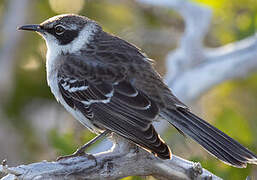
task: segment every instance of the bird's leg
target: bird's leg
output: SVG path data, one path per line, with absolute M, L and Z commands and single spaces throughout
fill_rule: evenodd
M 76 150 L 77 151 L 73 154 L 77 154 L 79 155 L 84 153 L 86 149 L 92 145 L 93 144 L 100 139 L 104 137 L 111 132 L 109 130 L 105 130 L 105 131 L 94 138 L 87 143 L 83 145 L 83 146 Z
M 75 151 L 74 153 L 69 155 L 63 156 L 58 157 L 57 160 L 58 161 L 62 159 L 64 159 L 78 156 L 87 155 L 89 157 L 87 158 L 94 159 L 95 159 L 93 155 L 89 154 L 86 154 L 85 151 L 85 150 L 97 141 L 102 138 L 109 134 L 110 132 L 109 130 L 105 130 L 105 131 L 94 138 L 87 143 L 82 146 Z

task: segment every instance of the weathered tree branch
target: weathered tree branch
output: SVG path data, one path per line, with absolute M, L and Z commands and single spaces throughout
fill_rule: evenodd
M 211 88 L 225 81 L 237 78 L 244 77 L 248 75 L 257 69 L 257 36 L 255 35 L 234 43 L 229 44 L 220 48 L 212 49 L 206 49 L 205 54 L 205 58 L 203 62 L 195 66 L 183 73 L 177 75 L 175 81 L 169 81 L 168 83 L 170 87 L 172 87 L 174 93 L 184 101 L 188 102 L 196 99 Z
M 49 179 L 57 179 L 55 180 L 63 179 L 76 180 L 80 179 L 97 180 L 104 179 L 113 180 L 128 176 L 135 175 L 145 176 L 150 175 L 158 177 L 158 179 L 172 180 L 201 179 L 210 179 L 217 180 L 221 179 L 217 177 L 201 167 L 200 163 L 193 163 L 175 156 L 173 156 L 172 160 L 162 160 L 149 153 L 130 144 L 124 140 L 119 140 L 112 149 L 112 150 L 94 155 L 95 159 L 91 157 L 84 156 L 62 160 L 55 162 L 49 162 L 45 161 L 37 163 L 10 168 L 5 165 L 0 166 L 0 171 L 13 175 L 6 176 L 4 180 L 13 180 L 18 177 L 20 179 L 27 180 L 34 179 L 38 180 Z

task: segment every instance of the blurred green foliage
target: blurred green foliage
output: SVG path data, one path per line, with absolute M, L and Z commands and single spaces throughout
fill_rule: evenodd
M 257 26 L 257 4 L 256 0 L 217 0 L 193 0 L 208 6 L 212 8 L 214 13 L 213 23 L 216 27 L 211 29 L 212 34 L 218 39 L 221 44 L 232 42 L 246 37 L 256 32 Z
M 60 132 L 58 128 L 54 127 L 50 129 L 47 137 L 50 148 L 49 150 L 36 139 L 37 130 L 31 124 L 24 112 L 25 107 L 31 103 L 34 99 L 45 99 L 55 101 L 46 82 L 45 63 L 45 58 L 46 48 L 42 39 L 35 34 L 25 33 L 23 38 L 19 45 L 19 49 L 15 53 L 16 64 L 15 69 L 15 83 L 13 91 L 10 92 L 8 99 L 4 104 L 4 110 L 8 117 L 9 123 L 13 126 L 24 140 L 23 147 L 20 149 L 25 149 L 21 158 L 24 162 L 30 162 L 40 159 L 42 153 L 50 150 L 56 152 L 56 156 L 72 153 L 79 146 L 93 138 L 95 135 L 86 130 L 78 132 L 74 130 L 77 127 L 72 127 L 65 132 Z M 257 114 L 256 110 L 257 104 L 257 73 L 245 79 L 225 83 L 211 90 L 202 100 L 205 105 L 204 110 L 213 124 L 233 137 L 257 153 Z M 173 11 L 160 9 L 153 10 L 139 5 L 131 1 L 93 0 L 95 1 L 84 1 L 84 5 L 79 14 L 84 15 L 96 20 L 103 26 L 106 31 L 119 35 L 128 40 L 134 42 L 131 36 L 132 32 L 138 32 L 143 28 L 148 29 L 175 28 L 179 31 L 183 31 L 183 23 L 181 17 Z M 253 34 L 257 28 L 257 0 L 195 0 L 195 2 L 199 2 L 212 8 L 214 13 L 211 26 L 208 34 L 205 40 L 206 46 L 215 47 L 239 40 Z M 194 152 L 190 159 L 201 162 L 203 167 L 226 179 L 245 179 L 247 176 L 257 172 L 257 168 L 253 166 L 243 169 L 238 169 L 225 165 L 211 156 L 205 154 Z M 53 9 L 54 0 L 37 0 L 30 4 L 29 11 L 28 23 L 39 23 L 52 16 L 56 15 L 60 10 Z M 173 129 L 172 129 L 164 135 L 166 139 L 174 149 L 174 153 L 178 155 L 189 153 L 189 151 L 194 151 L 195 148 L 188 149 L 182 137 Z M 147 54 L 157 61 L 157 68 L 164 75 L 164 67 L 160 66 L 163 62 L 165 56 L 172 46 L 160 48 L 159 45 L 152 45 L 141 43 L 141 49 L 148 49 Z M 8 0 L 0 1 L 0 17 L 7 9 Z M 133 180 L 146 179 L 140 177 L 128 177 L 123 180 Z M 143 42 L 143 37 L 139 37 L 138 42 Z M 165 18 L 158 16 L 165 14 Z M 160 11 L 159 15 L 156 11 Z

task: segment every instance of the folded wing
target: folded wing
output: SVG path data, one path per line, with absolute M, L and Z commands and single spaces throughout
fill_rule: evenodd
M 159 109 L 155 102 L 150 99 L 146 94 L 135 88 L 129 80 L 124 77 L 120 71 L 110 69 L 110 67 L 106 67 L 102 64 L 91 63 L 87 61 L 81 64 L 80 60 L 78 56 L 70 56 L 69 61 L 70 63 L 62 65 L 58 74 L 58 85 L 63 98 L 68 105 L 74 109 L 78 110 L 95 125 L 101 128 L 110 130 L 132 141 L 138 145 L 150 151 L 160 158 L 167 159 L 171 158 L 171 153 L 168 147 L 161 139 L 151 124 L 157 117 L 159 113 Z M 84 69 L 91 70 L 83 73 L 82 75 L 83 70 Z M 107 80 L 105 77 L 109 76 Z M 110 77 L 111 74 L 114 77 Z

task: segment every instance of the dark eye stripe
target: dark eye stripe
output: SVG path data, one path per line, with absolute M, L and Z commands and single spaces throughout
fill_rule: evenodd
M 78 35 L 78 31 L 74 30 L 68 30 L 67 32 L 67 29 L 64 33 L 58 36 L 58 34 L 56 37 L 60 43 L 61 45 L 65 45 L 73 41 Z
M 77 37 L 79 33 L 78 34 L 78 30 L 68 30 L 64 31 L 64 33 L 58 35 L 57 33 L 56 35 L 56 29 L 54 28 L 50 28 L 52 29 L 46 29 L 47 32 L 52 35 L 56 37 L 55 38 L 59 41 L 60 45 L 65 45 L 71 42 Z

